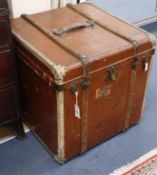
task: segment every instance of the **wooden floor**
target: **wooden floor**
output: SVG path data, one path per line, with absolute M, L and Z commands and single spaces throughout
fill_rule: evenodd
M 4 139 L 4 138 L 12 135 L 9 129 L 7 128 L 0 128 L 0 141 Z
M 14 136 L 16 135 L 13 135 L 9 128 L 5 127 L 1 127 L 3 128 L 0 128 L 0 144 L 4 143 L 16 137 Z M 26 133 L 29 132 L 29 129 L 25 124 L 24 127 Z

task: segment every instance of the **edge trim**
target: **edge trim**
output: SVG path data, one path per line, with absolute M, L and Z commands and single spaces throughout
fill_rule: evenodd
M 59 161 L 64 162 L 65 158 L 65 153 L 64 138 L 64 134 L 65 136 L 64 131 L 64 92 L 62 91 L 56 91 L 57 103 L 57 124 L 58 140 L 58 159 Z

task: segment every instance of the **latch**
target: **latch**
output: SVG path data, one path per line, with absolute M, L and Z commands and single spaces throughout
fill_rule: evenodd
M 78 101 L 78 98 L 79 94 L 77 82 L 73 81 L 70 85 L 70 88 L 71 92 L 75 97 L 74 112 L 75 117 L 79 118 L 79 120 L 81 116 L 80 112 L 80 109 Z
M 118 71 L 115 65 L 108 68 L 108 76 L 109 80 L 115 81 L 118 75 Z
M 148 60 L 148 56 L 146 55 L 144 55 L 142 60 L 143 64 L 143 68 L 145 72 L 147 72 L 149 67 Z
M 78 86 L 76 82 L 74 80 L 70 85 L 70 89 L 72 94 L 76 94 L 74 93 L 77 92 L 78 88 Z

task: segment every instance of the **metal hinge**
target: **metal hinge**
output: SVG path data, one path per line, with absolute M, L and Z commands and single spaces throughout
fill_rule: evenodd
M 89 77 L 84 77 L 81 81 L 81 86 L 83 90 L 86 90 L 88 87 L 90 83 L 90 81 Z M 72 94 L 76 94 L 74 93 L 78 91 L 78 85 L 76 81 L 73 81 L 70 85 L 70 90 Z
M 74 80 L 70 85 L 70 89 L 72 94 L 76 94 L 74 93 L 78 91 L 78 86 L 76 82 Z

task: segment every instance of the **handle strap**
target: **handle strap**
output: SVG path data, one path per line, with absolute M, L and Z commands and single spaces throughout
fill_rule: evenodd
M 53 34 L 60 36 L 61 35 L 65 33 L 69 32 L 73 30 L 79 29 L 80 28 L 93 27 L 95 23 L 93 22 L 95 21 L 89 20 L 88 20 L 84 22 L 75 23 L 68 25 L 62 28 L 57 28 L 53 29 Z

